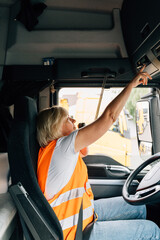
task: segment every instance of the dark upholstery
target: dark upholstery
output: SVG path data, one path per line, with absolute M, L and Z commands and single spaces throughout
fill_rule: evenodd
M 63 235 L 61 227 L 59 222 L 54 212 L 43 195 L 41 191 L 37 182 L 36 173 L 35 175 L 36 170 L 38 150 L 38 144 L 36 140 L 36 121 L 37 111 L 36 104 L 34 100 L 28 97 L 21 97 L 15 101 L 15 109 L 13 125 L 11 131 L 8 148 L 8 152 L 12 182 L 12 186 L 20 182 L 28 193 L 48 224 L 55 232 L 59 237 L 59 239 L 63 239 Z M 40 226 L 34 226 L 38 228 Z
M 37 159 L 38 155 L 39 147 L 38 143 L 36 139 L 36 126 L 37 108 L 36 103 L 32 98 L 26 97 L 21 97 L 16 101 L 14 111 L 14 115 L 15 123 L 17 120 L 18 124 L 20 123 L 25 124 L 25 131 L 27 131 L 28 137 L 26 140 L 27 141 L 29 145 L 29 150 L 28 148 L 31 158 L 31 162 L 33 165 L 33 167 L 36 174 L 37 168 Z M 24 138 L 25 136 L 25 134 L 23 133 L 20 134 L 24 134 Z
M 88 155 L 85 157 L 83 159 L 87 166 L 87 164 L 98 164 L 100 164 L 98 163 L 109 165 L 119 165 L 124 166 L 118 162 L 111 157 L 106 155 L 100 154 L 102 155 L 98 154 L 96 155 Z
M 0 105 L 0 152 L 7 152 L 8 139 L 12 123 L 13 120 L 12 117 L 11 113 L 9 112 L 9 108 L 4 106 Z

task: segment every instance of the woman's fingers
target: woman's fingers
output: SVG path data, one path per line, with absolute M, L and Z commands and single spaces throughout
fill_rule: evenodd
M 151 75 L 146 72 L 143 72 L 146 66 L 145 64 L 140 70 L 139 73 L 146 75 L 146 77 L 149 77 L 147 78 L 152 79 L 152 77 L 150 76 Z
M 149 76 L 143 73 L 138 73 L 137 79 L 139 83 L 142 83 L 143 85 L 147 85 Z
M 141 78 L 143 85 L 147 85 L 148 79 L 146 75 L 142 73 L 141 76 Z
M 143 85 L 147 85 L 148 81 L 148 79 L 152 79 L 152 77 L 150 76 L 151 75 L 146 72 L 143 72 L 143 70 L 144 70 L 146 66 L 144 65 L 141 69 L 138 74 L 139 76 L 139 83 L 142 83 Z
M 143 74 L 143 85 L 147 85 L 148 81 L 148 78 L 153 79 L 151 78 L 147 75 Z
M 144 65 L 140 70 L 139 72 L 143 72 L 144 68 L 145 70 L 146 65 Z
M 134 87 L 138 86 L 140 84 L 147 85 L 148 81 L 148 79 L 152 79 L 152 77 L 147 72 L 143 72 L 146 66 L 147 65 L 144 65 L 137 74 L 133 80 L 134 84 Z
M 149 77 L 147 78 L 152 79 L 152 77 L 146 72 L 141 73 L 147 76 L 145 77 Z

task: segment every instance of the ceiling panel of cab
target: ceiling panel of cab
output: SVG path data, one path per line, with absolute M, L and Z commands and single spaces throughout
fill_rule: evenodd
M 3 22 L 0 22 L 1 32 L 4 32 L 1 36 L 1 41 L 3 41 L 3 46 L 0 50 L 0 65 L 43 65 L 43 59 L 52 57 L 56 59 L 63 59 L 64 63 L 68 61 L 67 59 L 77 59 L 82 66 L 83 64 L 83 59 L 94 59 L 95 63 L 100 59 L 111 59 L 116 60 L 116 66 L 120 65 L 124 70 L 126 66 L 123 67 L 121 59 L 128 59 L 128 55 L 127 53 L 121 26 L 121 10 L 123 0 L 72 0 L 68 1 L 64 0 L 45 0 L 31 0 L 31 3 L 44 3 L 48 6 L 38 18 L 38 24 L 30 31 L 27 30 L 25 25 L 19 21 L 15 21 L 20 10 L 20 1 L 8 0 L 6 1 L 0 0 L 0 10 L 3 16 Z M 67 79 L 73 79 L 72 69 L 73 69 L 71 65 L 70 74 L 72 75 Z M 129 78 L 128 75 L 125 73 L 124 77 L 128 82 Z M 127 71 L 132 72 L 131 66 L 128 66 Z M 128 32 L 125 34 L 128 36 L 131 30 L 128 26 Z M 8 15 L 4 14 L 4 9 L 8 10 Z M 110 69 L 118 72 L 119 74 L 119 67 L 115 69 Z M 5 7 L 2 6 L 6 3 Z M 95 64 L 91 68 L 96 66 Z
M 17 0 L 0 0 L 0 6 L 9 6 L 13 5 L 16 1 Z
M 117 8 L 121 9 L 122 4 L 123 0 L 87 0 L 80 0 L 82 1 L 76 0 L 68 0 L 70 1 L 63 0 L 59 0 L 55 1 L 51 0 L 46 0 L 45 3 L 47 6 L 55 8 L 72 8 L 81 10 L 94 11 L 98 12 L 99 11 L 106 11 L 110 12 L 114 9 L 112 8 Z
M 65 9 L 72 9 L 92 11 L 97 11 L 95 12 L 102 11 L 107 11 L 111 12 L 113 8 L 121 8 L 123 0 L 84 0 L 78 1 L 80 0 L 53 0 L 30 0 L 31 3 L 34 4 L 41 2 L 45 3 L 49 8 L 54 8 L 54 9 L 58 8 Z M 19 0 L 0 0 L 0 6 L 10 6 L 16 3 L 17 2 L 19 2 Z
M 142 21 L 131 16 L 132 29 L 126 20 L 129 16 L 125 17 L 128 10 L 124 11 L 122 6 L 123 0 L 45 0 L 31 0 L 31 4 L 44 3 L 48 6 L 37 18 L 37 24 L 29 31 L 25 24 L 16 19 L 21 10 L 20 5 L 20 0 L 0 0 L 0 26 L 1 30 L 0 61 L 0 74 L 2 77 L 2 73 L 7 72 L 7 75 L 3 74 L 2 81 L 0 81 L 0 88 L 4 84 L 0 97 L 4 99 L 7 104 L 11 103 L 16 95 L 20 92 L 30 93 L 31 89 L 37 89 L 36 92 L 42 87 L 51 82 L 47 80 L 54 80 L 57 88 L 64 86 L 88 86 L 101 87 L 104 76 L 109 71 L 116 73 L 107 78 L 107 82 L 106 87 L 115 86 L 123 86 L 130 80 L 137 65 L 130 61 L 124 41 L 124 34 L 132 40 L 130 44 L 132 48 L 135 42 L 129 33 L 133 31 L 133 27 L 137 28 Z M 37 65 L 43 71 L 44 58 L 56 58 L 56 63 L 51 71 L 54 69 L 53 78 L 41 75 L 42 80 L 37 73 Z M 144 42 L 149 42 L 145 51 L 143 41 L 140 45 L 142 45 L 142 50 L 139 54 L 138 60 L 148 49 L 148 46 L 153 45 L 148 37 Z M 159 79 L 155 77 L 150 86 L 154 87 L 159 87 Z M 138 0 L 125 0 L 125 2 L 132 2 L 136 8 L 139 4 Z M 127 24 L 128 28 L 122 32 L 122 24 Z M 29 3 L 28 0 L 22 2 Z M 27 20 L 32 21 L 31 17 Z M 26 71 L 26 65 L 29 67 Z M 123 19 L 121 18 L 123 11 Z M 144 18 L 148 19 L 148 15 Z
M 29 32 L 21 22 L 15 20 L 20 10 L 19 7 L 19 1 L 11 7 L 10 21 L 9 28 L 5 64 L 9 65 L 16 64 L 42 64 L 42 59 L 46 57 L 63 58 L 123 58 L 128 57 L 125 46 L 121 27 L 120 10 L 122 4 L 122 0 L 104 1 L 105 0 L 91 1 L 45 1 L 43 2 L 48 6 L 38 18 L 38 24 Z M 39 2 L 38 0 L 34 0 L 35 3 Z

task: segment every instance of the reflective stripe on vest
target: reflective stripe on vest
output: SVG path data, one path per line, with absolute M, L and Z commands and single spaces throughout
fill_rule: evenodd
M 50 204 L 52 208 L 58 206 L 62 203 L 68 201 L 69 198 L 70 200 L 76 198 L 83 197 L 83 195 L 85 191 L 84 187 L 82 187 L 80 188 L 73 189 L 60 195 L 59 198 L 56 199 Z
M 72 216 L 60 221 L 61 226 L 63 230 L 68 229 L 66 228 L 70 228 L 78 224 L 78 218 L 79 214 L 76 214 Z M 89 207 L 85 209 L 83 209 L 83 220 L 87 219 L 87 218 L 92 216 L 93 214 L 93 209 L 91 205 L 90 207 Z
M 68 183 L 56 194 L 55 194 L 53 198 L 48 200 L 49 203 L 53 209 L 59 220 L 62 227 L 63 232 L 64 236 L 64 240 L 73 240 L 75 237 L 78 219 L 79 212 L 81 204 L 83 197 L 83 229 L 91 222 L 93 221 L 94 206 L 93 205 L 93 195 L 88 179 L 87 168 L 85 164 L 79 155 L 74 171 Z M 39 153 L 38 160 L 37 172 L 38 182 L 41 189 L 45 196 L 45 187 L 50 163 L 54 149 L 56 145 L 56 140 L 50 143 L 47 147 L 41 148 Z

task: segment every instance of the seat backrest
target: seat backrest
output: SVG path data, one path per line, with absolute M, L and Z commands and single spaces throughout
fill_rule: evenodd
M 53 210 L 45 198 L 39 187 L 36 176 L 36 170 L 38 151 L 38 144 L 36 140 L 36 122 L 37 112 L 36 103 L 34 99 L 27 97 L 21 97 L 16 100 L 14 108 L 14 118 L 12 127 L 9 139 L 8 148 L 8 153 L 12 183 L 12 185 L 18 184 L 20 182 L 25 189 L 27 191 L 38 210 L 45 220 L 50 228 L 52 228 L 58 237 L 55 239 L 63 239 L 63 235 L 61 227 L 59 222 Z M 39 228 L 38 223 L 34 228 Z
M 25 129 L 27 136 L 23 136 L 21 137 L 25 137 L 28 145 L 28 148 L 31 159 L 31 164 L 33 164 L 33 168 L 36 174 L 37 168 L 37 159 L 38 155 L 39 147 L 38 143 L 36 139 L 36 127 L 37 109 L 36 102 L 34 99 L 27 97 L 21 97 L 15 102 L 14 109 L 14 123 L 15 125 L 17 121 L 18 123 L 19 124 L 24 123 L 25 125 Z M 19 131 L 21 130 L 19 126 Z

